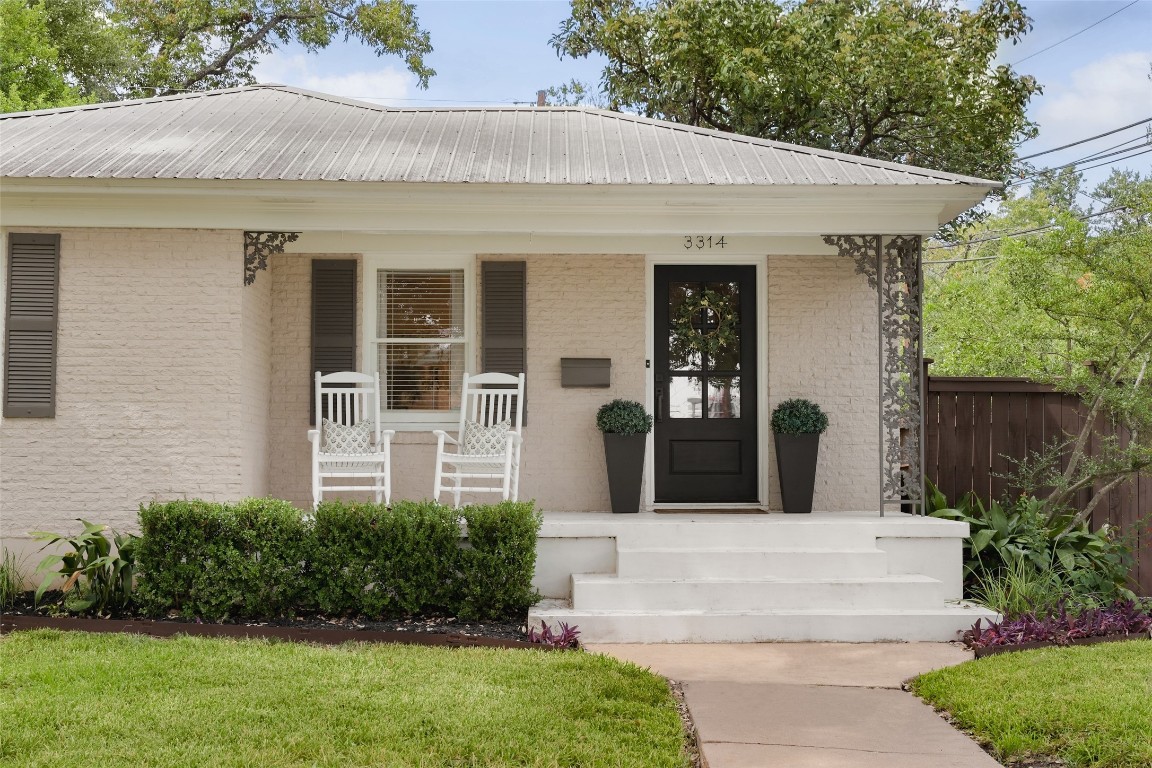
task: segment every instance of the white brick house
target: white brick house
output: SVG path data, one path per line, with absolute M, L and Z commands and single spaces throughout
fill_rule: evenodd
M 0 225 L 4 235 L 5 411 L 0 427 L 0 523 L 5 545 L 19 549 L 30 529 L 68 529 L 77 516 L 131 530 L 139 503 L 174 498 L 225 500 L 268 495 L 309 504 L 310 375 L 334 347 L 347 352 L 350 367 L 379 372 L 393 390 L 381 418 L 398 431 L 393 450 L 393 498 L 425 498 L 432 492 L 434 428 L 454 422 L 450 390 L 418 363 L 420 344 L 390 336 L 385 308 L 416 284 L 443 286 L 437 311 L 452 348 L 434 372 L 440 381 L 483 369 L 493 348 L 484 307 L 498 263 L 509 264 L 524 298 L 517 364 L 528 376 L 520 495 L 551 513 L 607 510 L 607 475 L 593 416 L 600 404 L 616 397 L 639 400 L 658 414 L 645 477 L 644 507 L 780 507 L 768 413 L 783 398 L 810 397 L 826 409 L 832 424 L 822 443 L 814 507 L 822 512 L 879 516 L 882 506 L 881 406 L 877 375 L 882 336 L 868 256 L 904 235 L 918 259 L 918 240 L 984 198 L 993 182 L 605 112 L 572 108 L 395 110 L 280 86 L 260 86 L 148 100 L 0 116 Z M 714 379 L 688 376 L 667 363 L 668 293 L 685 282 L 732 287 L 748 297 L 743 360 Z M 42 406 L 20 413 L 10 368 L 22 327 L 12 313 L 11 254 L 22 247 L 52 251 L 57 298 L 46 327 L 54 332 L 49 374 L 35 381 Z M 691 441 L 682 430 L 720 420 L 711 402 L 735 389 L 741 432 L 714 439 L 728 448 L 677 450 Z M 612 378 L 607 388 L 561 387 L 561 358 L 609 358 Z M 354 331 L 335 343 L 318 328 L 314 305 L 346 306 Z M 702 456 L 715 477 L 694 491 L 675 475 Z M 959 573 L 958 527 L 947 528 L 949 567 Z M 824 236 L 851 236 L 830 246 Z

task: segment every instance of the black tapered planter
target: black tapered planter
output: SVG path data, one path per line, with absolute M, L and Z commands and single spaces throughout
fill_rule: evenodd
M 605 454 L 612 509 L 613 513 L 638 513 L 640 506 L 645 452 L 647 435 L 643 434 L 623 434 L 603 433 Z
M 782 498 L 784 513 L 811 513 L 812 507 L 820 433 L 808 434 L 775 434 L 776 455 Z

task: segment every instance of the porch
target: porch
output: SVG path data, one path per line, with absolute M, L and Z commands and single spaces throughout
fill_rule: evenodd
M 649 511 L 628 515 L 594 512 L 545 512 L 540 533 L 535 586 L 546 598 L 530 610 L 529 621 L 578 625 L 584 642 L 610 642 L 915 641 L 948 641 L 979 619 L 995 615 L 984 609 L 962 603 L 961 541 L 968 531 L 965 524 L 920 516 L 871 512 L 817 512 L 807 515 L 728 513 L 721 510 L 670 512 Z

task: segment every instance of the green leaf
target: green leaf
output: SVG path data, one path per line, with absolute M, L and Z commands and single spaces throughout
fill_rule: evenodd
M 982 529 L 973 534 L 971 538 L 971 546 L 973 553 L 978 553 L 984 550 L 992 540 L 996 532 L 991 529 Z

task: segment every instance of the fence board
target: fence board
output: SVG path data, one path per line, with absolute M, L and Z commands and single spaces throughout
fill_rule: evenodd
M 926 474 L 951 501 L 971 490 L 985 500 L 1017 495 L 1020 489 L 1012 487 L 1004 478 L 1015 467 L 1013 463 L 1042 450 L 1053 440 L 1064 441 L 1078 433 L 1086 411 L 1077 397 L 1059 393 L 1048 387 L 1020 379 L 928 377 L 925 408 Z M 1093 512 L 1092 523 L 1094 529 L 1109 522 L 1130 537 L 1137 557 L 1131 578 L 1140 594 L 1152 595 L 1152 502 L 1152 476 L 1146 473 L 1112 491 Z M 1100 437 L 1114 434 L 1108 419 L 1098 417 L 1094 434 L 1086 447 L 1090 456 L 1099 449 Z M 1093 491 L 1079 493 L 1076 503 L 1086 505 Z M 1122 445 L 1127 443 L 1127 435 L 1118 434 Z

